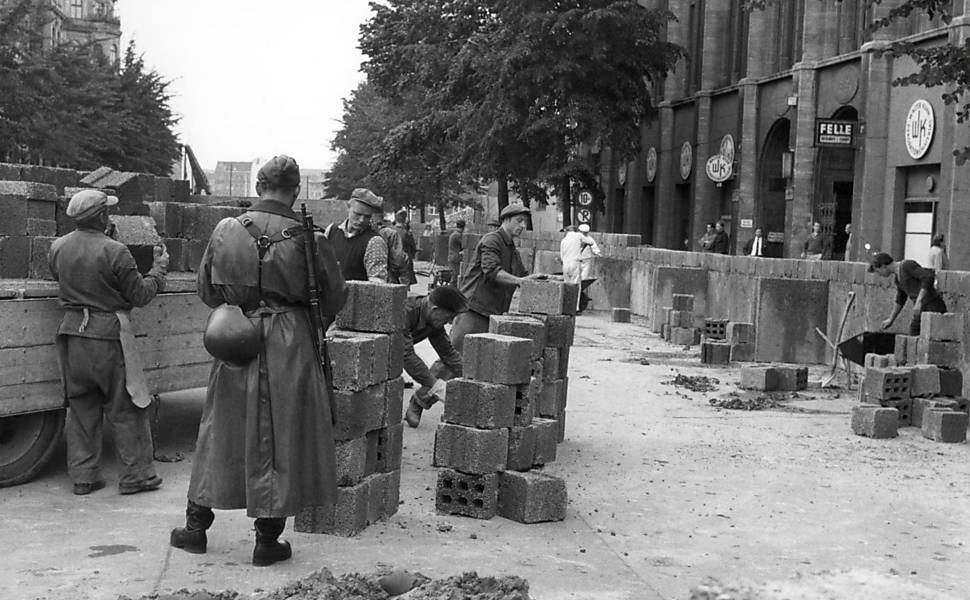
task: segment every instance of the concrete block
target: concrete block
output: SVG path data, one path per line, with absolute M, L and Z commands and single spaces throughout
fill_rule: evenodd
M 493 334 L 474 334 L 465 336 L 463 343 L 463 374 L 466 378 L 501 384 L 516 384 L 527 383 L 531 377 L 531 367 L 532 341 L 527 339 Z
M 941 409 L 959 412 L 970 412 L 970 401 L 965 398 L 951 398 L 938 396 L 931 398 L 913 398 L 912 417 L 912 425 L 918 427 L 922 426 L 922 418 L 923 414 L 932 409 Z
M 368 524 L 369 481 L 366 479 L 356 485 L 352 486 L 338 487 L 336 503 L 332 506 L 320 507 L 308 507 L 299 510 L 294 519 L 294 531 L 305 533 L 320 533 L 351 537 L 364 530 Z
M 808 371 L 807 367 L 775 366 L 778 376 L 778 389 L 781 391 L 795 391 L 807 389 L 808 381 Z
M 557 417 L 557 442 L 562 443 L 565 438 L 566 416 L 566 412 L 564 409 Z
M 505 468 L 508 450 L 508 429 L 479 429 L 439 422 L 435 437 L 433 465 L 437 467 L 446 467 L 458 470 L 464 473 L 479 474 L 499 472 Z
M 962 373 L 959 369 L 947 368 L 939 368 L 940 384 L 940 390 L 939 394 L 942 396 L 961 396 L 963 393 L 963 380 Z
M 541 393 L 543 388 L 541 379 L 532 376 L 529 383 L 510 386 L 514 389 L 515 399 L 513 425 L 520 426 L 527 426 L 531 423 L 533 418 L 537 413 L 537 407 Z
M 369 446 L 375 450 L 374 463 L 374 472 L 385 473 L 401 469 L 403 445 L 403 423 L 399 422 L 398 424 L 372 431 L 366 435 L 370 438 Z
M 543 352 L 542 367 L 542 377 L 543 381 L 552 381 L 559 378 L 559 374 L 561 370 L 559 365 L 560 357 L 560 350 L 565 350 L 565 348 L 550 347 L 546 347 Z
M 659 333 L 663 315 L 662 307 L 672 306 L 672 294 L 686 294 L 694 296 L 694 305 L 692 310 L 701 314 L 706 314 L 708 302 L 708 270 L 703 268 L 657 265 L 652 271 L 650 278 L 651 283 L 648 287 L 653 291 L 647 305 L 650 316 L 651 325 L 655 333 Z M 670 253 L 670 257 L 682 255 L 689 257 L 694 257 L 695 253 Z
M 0 279 L 5 278 L 19 279 L 29 277 L 31 249 L 30 237 L 23 235 L 15 236 L 0 236 Z
M 661 325 L 660 334 L 662 339 L 669 342 L 671 338 L 671 329 L 670 324 L 664 323 Z
M 962 443 L 966 441 L 968 422 L 968 413 L 942 409 L 934 408 L 923 413 L 921 428 L 923 436 L 938 442 L 951 443 Z
M 400 502 L 400 489 L 401 473 L 399 469 L 388 473 L 376 474 L 386 479 L 386 494 L 384 498 L 384 518 L 387 519 L 397 513 Z
M 169 262 L 169 272 L 176 272 L 197 271 L 198 263 L 191 264 L 190 259 L 191 252 L 189 248 L 191 241 L 183 238 L 165 238 L 161 241 L 165 245 L 170 257 Z
M 730 355 L 730 360 L 733 362 L 750 362 L 754 361 L 755 353 L 755 347 L 753 343 L 731 344 Z
M 368 440 L 366 435 L 348 440 L 335 441 L 337 486 L 352 486 L 358 484 L 369 472 L 367 463 L 368 453 Z
M 571 351 L 569 346 L 559 348 L 557 367 L 558 365 L 558 378 L 564 378 L 568 377 L 569 358 Z
M 730 363 L 731 353 L 731 345 L 726 341 L 705 339 L 701 344 L 701 363 L 712 365 L 724 365 Z
M 56 187 L 49 184 L 30 181 L 0 181 L 0 196 L 13 196 L 20 197 L 26 200 L 43 201 L 53 202 L 57 199 L 58 195 Z
M 542 389 L 537 407 L 536 415 L 547 418 L 556 418 L 565 409 L 566 403 L 567 379 L 556 379 L 545 383 Z
M 41 219 L 28 217 L 26 220 L 25 235 L 40 237 L 57 237 L 57 232 L 56 221 L 53 219 Z
M 384 406 L 380 427 L 387 427 L 401 423 L 403 418 L 404 388 L 404 382 L 403 377 L 399 377 L 385 381 Z
M 333 401 L 334 425 L 333 431 L 335 440 L 345 441 L 358 437 L 369 431 L 380 428 L 383 424 L 386 400 L 386 384 L 382 382 L 360 390 L 334 390 L 332 396 Z
M 962 343 L 958 341 L 940 341 L 928 340 L 921 337 L 917 341 L 917 364 L 933 364 L 941 367 L 954 368 L 959 368 L 963 359 L 963 352 Z
M 58 238 L 54 237 L 29 237 L 30 247 L 30 255 L 27 276 L 31 279 L 43 279 L 52 280 L 54 275 L 50 272 L 49 261 L 49 255 L 52 244 Z
M 828 304 L 829 294 L 827 281 L 780 278 L 761 278 L 756 281 L 757 291 L 755 295 L 756 316 L 754 320 L 756 353 L 756 360 L 801 364 L 815 364 L 825 362 L 829 351 L 828 347 L 815 331 L 816 327 L 823 331 L 828 331 Z
M 482 429 L 491 429 L 512 426 L 515 412 L 516 395 L 514 387 L 459 378 L 450 380 L 446 384 L 447 401 L 441 419 L 448 423 Z
M 389 336 L 384 334 L 346 331 L 337 329 L 332 331 L 328 344 L 334 380 L 333 385 L 335 389 L 356 391 L 384 381 L 388 379 L 388 360 L 390 344 Z
M 370 524 L 376 523 L 384 518 L 385 500 L 388 482 L 381 472 L 370 475 L 367 479 L 368 489 L 367 512 L 367 523 Z
M 388 367 L 388 378 L 393 379 L 401 376 L 403 371 L 404 359 L 404 335 L 400 332 L 389 333 L 389 344 Z
M 779 389 L 779 376 L 778 372 L 774 367 L 762 366 L 746 366 L 740 368 L 740 381 L 739 386 L 743 389 L 763 391 L 775 391 Z
M 935 365 L 916 365 L 909 367 L 911 379 L 910 382 L 910 395 L 914 397 L 927 397 L 940 395 L 941 391 L 940 382 L 940 369 Z
M 913 398 L 907 398 L 905 399 L 892 399 L 879 401 L 879 405 L 883 407 L 893 408 L 897 410 L 898 414 L 898 420 L 897 427 L 908 427 L 913 425 Z
M 175 238 L 179 238 L 183 237 L 183 229 L 182 225 L 183 217 L 183 204 L 172 202 L 148 202 L 149 214 L 154 219 L 157 231 L 162 237 Z
M 566 486 L 564 479 L 539 472 L 508 472 L 499 473 L 498 515 L 520 523 L 532 523 L 564 520 L 566 513 L 566 507 L 568 502 Z
M 348 330 L 382 333 L 390 333 L 397 332 L 404 328 L 405 312 L 405 303 L 407 295 L 407 286 L 402 285 L 356 281 L 347 281 L 348 299 L 342 310 L 336 316 L 337 327 Z
M 535 451 L 537 439 L 537 429 L 530 426 L 514 426 L 509 429 L 509 440 L 506 470 L 525 471 L 531 469 L 534 463 Z
M 890 368 L 866 368 L 862 386 L 868 396 L 876 400 L 901 399 L 911 397 L 911 375 L 908 369 Z
M 109 219 L 114 228 L 114 239 L 129 246 L 153 246 L 161 242 L 161 238 L 156 229 L 156 224 L 153 218 L 149 216 L 110 215 Z
M 929 341 L 962 341 L 964 336 L 964 324 L 963 315 L 959 313 L 943 313 L 923 312 L 921 316 L 920 337 Z
M 705 339 L 712 340 L 726 340 L 728 320 L 722 319 L 705 319 L 703 335 Z
M 567 315 L 536 315 L 527 315 L 538 319 L 544 323 L 546 327 L 546 346 L 553 347 L 567 347 L 573 344 L 575 328 L 575 316 Z
M 478 475 L 462 473 L 451 469 L 444 469 L 439 472 L 436 487 L 436 510 L 442 513 L 467 516 L 480 519 L 489 519 L 495 516 L 497 509 L 499 477 L 497 473 L 490 473 Z
M 530 339 L 533 343 L 532 358 L 540 358 L 547 342 L 545 325 L 541 320 L 531 316 L 515 315 L 492 315 L 489 319 L 489 328 L 488 333 Z
M 906 342 L 906 365 L 913 365 L 920 364 L 919 349 L 919 336 L 907 336 L 908 338 Z
M 631 320 L 631 310 L 628 308 L 612 308 L 612 321 L 622 323 L 629 323 Z
M 901 366 L 908 365 L 908 358 L 909 358 L 907 346 L 909 340 L 912 336 L 896 334 L 895 338 L 894 351 L 894 356 L 897 366 Z
M 890 408 L 867 404 L 853 407 L 851 424 L 853 432 L 857 435 L 878 439 L 885 439 L 897 437 L 898 417 L 898 411 L 894 408 Z
M 533 466 L 540 466 L 555 461 L 556 457 L 556 450 L 558 442 L 558 423 L 555 419 L 535 418 L 530 426 L 536 430 L 536 447 L 533 462 Z
M 696 334 L 696 329 L 685 327 L 670 327 L 670 342 L 673 344 L 683 346 L 690 346 L 695 344 Z
M 537 313 L 551 315 L 575 315 L 578 306 L 579 292 L 579 285 L 560 281 L 527 279 L 519 288 L 519 311 L 526 313 Z
M 692 312 L 694 311 L 694 295 L 688 294 L 672 294 L 671 301 L 673 310 Z
M 731 345 L 744 344 L 753 344 L 755 340 L 754 333 L 754 327 L 752 323 L 732 322 L 728 322 L 726 326 L 726 334 L 725 338 Z
M 672 309 L 667 312 L 667 324 L 671 327 L 694 327 L 694 313 L 686 311 L 681 311 Z

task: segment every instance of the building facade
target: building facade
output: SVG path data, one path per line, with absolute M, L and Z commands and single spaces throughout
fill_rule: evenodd
M 121 56 L 120 40 L 121 34 L 120 20 L 114 12 L 114 0 L 32 0 L 35 10 L 30 14 L 31 30 L 35 32 L 35 37 L 31 43 L 39 49 L 49 49 L 66 43 L 79 44 L 95 44 L 112 63 L 117 64 Z M 11 8 L 22 0 L 0 0 L 0 10 Z
M 957 123 L 956 107 L 942 102 L 942 87 L 894 86 L 893 81 L 917 70 L 912 60 L 882 53 L 893 40 L 906 40 L 921 46 L 963 43 L 970 28 L 970 14 L 963 0 L 953 1 L 953 20 L 948 24 L 918 16 L 872 31 L 864 25 L 887 15 L 901 0 L 778 0 L 763 10 L 744 11 L 741 0 L 657 0 L 643 4 L 671 11 L 678 19 L 669 24 L 666 38 L 690 52 L 655 90 L 660 118 L 642 129 L 642 154 L 630 163 L 620 163 L 603 152 L 601 184 L 607 197 L 602 212 L 595 215 L 600 230 L 641 234 L 644 243 L 666 248 L 695 250 L 707 222 L 723 221 L 730 236 L 732 253 L 738 253 L 757 227 L 763 229 L 773 256 L 799 257 L 814 221 L 832 238 L 832 258 L 841 259 L 846 251 L 845 225 L 852 223 L 851 257 L 864 260 L 865 247 L 919 260 L 925 256 L 933 233 L 945 234 L 953 268 L 970 269 L 970 236 L 959 235 L 970 223 L 970 167 L 958 166 L 952 150 L 970 145 L 967 125 Z

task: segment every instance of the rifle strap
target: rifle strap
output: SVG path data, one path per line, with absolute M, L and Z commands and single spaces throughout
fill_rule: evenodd
M 259 258 L 258 269 L 258 288 L 260 296 L 262 295 L 262 289 L 261 285 L 262 275 L 262 266 L 263 260 L 270 247 L 275 244 L 296 237 L 304 231 L 304 227 L 301 225 L 290 227 L 282 230 L 272 235 L 268 236 L 261 232 L 251 217 L 247 215 L 241 215 L 236 218 L 244 227 L 250 235 L 254 238 L 258 253 Z

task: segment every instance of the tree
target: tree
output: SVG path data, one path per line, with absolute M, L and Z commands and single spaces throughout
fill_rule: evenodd
M 671 15 L 628 0 L 390 0 L 384 4 L 370 3 L 375 15 L 362 26 L 360 45 L 366 56 L 364 69 L 379 91 L 391 97 L 410 93 L 421 100 L 425 140 L 447 139 L 458 149 L 451 168 L 500 183 L 500 207 L 508 202 L 501 186 L 508 181 L 523 194 L 544 202 L 548 183 L 558 185 L 571 176 L 590 182 L 595 176 L 575 152 L 580 144 L 597 142 L 610 147 L 620 156 L 631 156 L 638 150 L 640 126 L 654 116 L 650 87 L 672 67 L 683 50 L 660 39 L 663 28 Z
M 20 0 L 0 10 L 0 160 L 90 169 L 103 165 L 122 170 L 168 175 L 180 151 L 179 143 L 172 129 L 177 120 L 169 105 L 168 83 L 156 72 L 146 70 L 133 45 L 128 45 L 121 71 L 105 58 L 96 44 L 79 45 L 67 44 L 44 51 L 38 27 L 53 18 L 42 3 Z

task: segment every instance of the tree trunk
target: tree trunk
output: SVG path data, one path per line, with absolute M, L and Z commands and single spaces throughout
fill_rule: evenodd
M 509 203 L 509 191 L 507 177 L 503 174 L 497 178 L 497 201 L 499 214 Z
M 436 205 L 438 210 L 439 220 L 439 228 L 441 232 L 447 232 L 447 226 L 445 216 L 445 205 L 442 192 L 443 185 L 441 180 L 439 177 L 436 181 L 437 192 L 436 195 Z
M 560 205 L 562 212 L 562 220 L 564 229 L 572 224 L 572 211 L 571 184 L 569 174 L 564 174 L 561 183 L 562 187 L 560 191 Z

